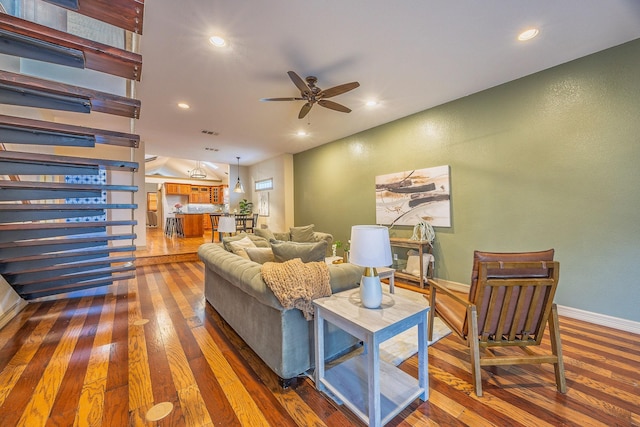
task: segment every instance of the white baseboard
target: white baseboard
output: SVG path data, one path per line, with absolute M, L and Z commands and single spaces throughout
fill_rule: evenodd
M 597 313 L 585 311 L 580 309 L 558 305 L 558 313 L 560 315 L 580 320 L 596 324 L 602 326 L 609 327 L 637 334 L 640 334 L 640 322 L 619 318 Z
M 0 316 L 0 329 L 3 327 L 19 313 L 28 303 L 24 300 L 20 298 L 19 301 L 10 308 Z
M 640 334 L 640 322 L 619 318 L 565 306 L 558 305 L 558 312 L 560 315 L 588 322 L 598 325 L 608 327 L 633 333 Z M 469 292 L 469 286 L 461 283 L 440 279 L 437 280 L 445 286 L 445 287 L 454 291 L 463 292 Z

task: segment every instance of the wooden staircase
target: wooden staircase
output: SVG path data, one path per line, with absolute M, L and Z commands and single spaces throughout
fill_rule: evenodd
M 82 151 L 84 155 L 98 144 L 134 150 L 139 147 L 139 135 L 0 114 L 0 274 L 22 298 L 27 300 L 112 284 L 116 281 L 135 277 L 135 220 L 122 218 L 122 210 L 129 211 L 131 219 L 137 205 L 133 203 L 111 203 L 104 200 L 132 199 L 137 186 L 90 182 L 82 177 L 96 177 L 106 174 L 108 181 L 111 174 L 136 173 L 139 163 L 93 157 L 56 154 Z M 136 53 L 106 45 L 0 12 L 0 53 L 69 67 L 90 69 L 139 82 L 142 68 L 142 57 Z M 137 119 L 140 113 L 140 102 L 135 99 L 0 69 L 0 104 L 40 109 L 51 109 L 83 114 L 97 112 Z M 144 0 L 46 0 L 52 4 L 109 23 L 125 30 L 141 34 Z M 22 151 L 14 147 L 26 147 L 30 150 Z

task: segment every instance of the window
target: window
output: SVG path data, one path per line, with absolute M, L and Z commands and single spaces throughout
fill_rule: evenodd
M 269 178 L 269 179 L 260 180 L 255 182 L 255 191 L 258 191 L 269 190 L 273 189 L 273 178 Z

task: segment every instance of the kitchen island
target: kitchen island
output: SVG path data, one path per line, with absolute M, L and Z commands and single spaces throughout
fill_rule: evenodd
M 203 217 L 203 213 L 176 213 L 176 217 L 182 222 L 184 234 L 184 237 L 200 237 L 204 235 Z

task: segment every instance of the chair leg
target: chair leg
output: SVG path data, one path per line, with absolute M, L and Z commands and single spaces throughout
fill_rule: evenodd
M 433 332 L 435 316 L 435 302 L 436 296 L 435 298 L 436 291 L 435 287 L 431 286 L 430 289 L 430 308 L 429 312 L 428 335 L 428 341 L 431 342 L 433 338 Z
M 475 305 L 470 305 L 467 309 L 467 318 L 470 323 L 468 330 L 468 335 L 467 339 L 469 344 L 472 380 L 474 386 L 475 392 L 478 397 L 482 397 L 482 390 L 480 360 L 478 336 L 478 328 L 477 311 Z
M 566 382 L 560 337 L 558 316 L 556 303 L 552 304 L 551 314 L 549 320 L 549 327 L 552 351 L 553 355 L 557 357 L 557 361 L 554 365 L 555 377 L 558 391 L 562 393 L 566 393 Z

